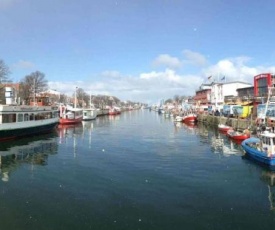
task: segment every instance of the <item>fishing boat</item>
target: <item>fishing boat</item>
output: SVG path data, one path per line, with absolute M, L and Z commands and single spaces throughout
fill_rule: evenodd
M 189 123 L 195 123 L 197 120 L 197 115 L 194 113 L 190 113 L 186 115 L 185 115 L 182 120 L 184 121 L 182 122 Z
M 109 109 L 109 113 L 107 114 L 112 115 L 117 115 L 121 113 L 121 111 L 116 107 L 112 107 L 110 108 Z
M 251 137 L 245 140 L 241 143 L 241 145 L 247 155 L 253 159 L 257 161 L 265 164 L 269 166 L 275 166 L 275 134 L 268 131 L 265 131 L 259 135 L 259 138 L 253 137 Z
M 60 116 L 59 123 L 62 124 L 72 124 L 81 123 L 83 116 L 83 109 L 79 108 L 75 108 L 70 106 L 61 106 L 60 109 Z
M 183 121 L 183 117 L 178 115 L 174 118 L 175 123 L 176 122 L 182 122 Z
M 97 110 L 92 108 L 86 108 L 88 109 L 83 109 L 83 116 L 82 120 L 85 121 L 92 120 L 96 119 L 97 115 Z
M 87 108 L 83 109 L 83 116 L 82 120 L 85 121 L 93 120 L 96 119 L 97 115 L 97 111 L 96 109 L 92 107 L 91 94 L 90 96 L 90 108 Z
M 218 130 L 222 132 L 226 132 L 231 129 L 232 129 L 232 127 L 224 124 L 218 124 Z
M 59 112 L 57 107 L 49 106 L 41 106 L 19 105 L 14 105 L 8 104 L 10 105 L 0 105 L 0 141 L 8 140 L 18 138 L 49 132 L 53 130 L 57 126 L 59 119 L 59 115 L 58 117 Z
M 247 131 L 247 129 L 242 132 L 236 130 L 230 129 L 227 132 L 227 136 L 231 139 L 237 141 L 242 141 L 248 138 L 250 138 L 250 133 L 248 129 Z

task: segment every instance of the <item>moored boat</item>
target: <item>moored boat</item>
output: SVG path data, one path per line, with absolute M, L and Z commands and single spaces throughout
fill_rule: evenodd
M 263 163 L 269 166 L 275 166 L 275 134 L 268 131 L 265 131 L 259 135 L 259 138 L 253 137 L 251 137 L 245 140 L 241 143 L 241 145 L 247 155 L 253 159 L 261 163 Z
M 194 113 L 189 113 L 191 114 L 187 114 L 187 115 L 183 117 L 183 122 L 188 123 L 195 123 L 197 120 L 197 115 Z
M 183 122 L 183 117 L 178 115 L 174 118 L 175 123 L 176 122 Z
M 82 121 L 83 115 L 83 109 L 79 108 L 74 108 L 70 106 L 62 106 L 60 109 L 60 116 L 59 123 L 62 124 L 71 124 L 80 123 Z
M 0 141 L 18 138 L 42 133 L 46 133 L 52 131 L 57 125 L 59 120 L 58 111 L 58 107 L 48 106 L 40 106 L 18 105 L 0 105 Z
M 224 124 L 219 124 L 218 126 L 218 130 L 222 132 L 226 132 L 231 129 L 232 129 L 232 127 Z
M 92 120 L 96 119 L 97 115 L 97 110 L 92 108 L 88 109 L 83 109 L 83 116 L 82 120 L 85 121 Z
M 242 132 L 232 129 L 229 129 L 227 132 L 227 136 L 232 139 L 236 141 L 242 141 L 250 137 L 250 133 L 249 130 L 245 130 Z
M 109 109 L 109 115 L 117 115 L 121 113 L 121 111 L 117 108 L 113 107 Z

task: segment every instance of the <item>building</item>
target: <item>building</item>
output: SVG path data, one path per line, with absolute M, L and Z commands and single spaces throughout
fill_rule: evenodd
M 265 102 L 267 98 L 269 88 L 271 87 L 275 87 L 275 75 L 270 73 L 264 73 L 262 74 L 256 75 L 254 78 L 254 99 L 255 105 L 261 103 Z
M 240 81 L 233 81 L 231 82 L 221 83 L 217 83 L 213 82 L 211 86 L 211 104 L 214 109 L 221 109 L 225 102 L 225 98 L 232 97 L 238 97 L 238 93 L 237 89 L 242 88 L 248 87 L 252 87 L 252 84 Z
M 211 105 L 211 99 L 210 101 L 211 93 L 211 84 L 202 84 L 199 89 L 199 90 L 196 91 L 196 94 L 193 99 L 194 99 L 194 104 L 197 106 L 206 106 L 204 107 Z

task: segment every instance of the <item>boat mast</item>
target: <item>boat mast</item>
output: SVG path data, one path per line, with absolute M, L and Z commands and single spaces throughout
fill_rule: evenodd
M 76 108 L 76 95 L 78 87 L 76 87 L 75 90 L 75 97 L 74 104 L 74 108 Z
M 266 115 L 269 103 L 270 99 L 270 93 L 271 95 L 270 91 L 271 93 L 271 87 L 268 87 L 268 92 L 266 104 L 263 118 L 264 119 L 264 123 L 267 124 L 266 119 Z
M 90 109 L 91 107 L 91 100 L 92 96 L 90 92 Z

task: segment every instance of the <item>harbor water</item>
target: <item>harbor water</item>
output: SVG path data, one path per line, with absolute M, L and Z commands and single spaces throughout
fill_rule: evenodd
M 202 125 L 188 126 L 182 123 L 174 123 L 172 119 L 148 110 L 135 110 L 115 116 L 105 116 L 73 126 L 60 126 L 57 130 L 50 134 L 26 138 L 10 142 L 3 142 L 0 147 L 1 161 L 0 200 L 1 229 L 39 230 L 52 229 L 62 229 L 66 230 L 85 229 L 119 230 L 128 229 L 160 230 L 197 229 L 251 229 L 271 229 L 275 227 L 274 172 L 259 165 L 244 156 L 241 147 L 213 128 Z

